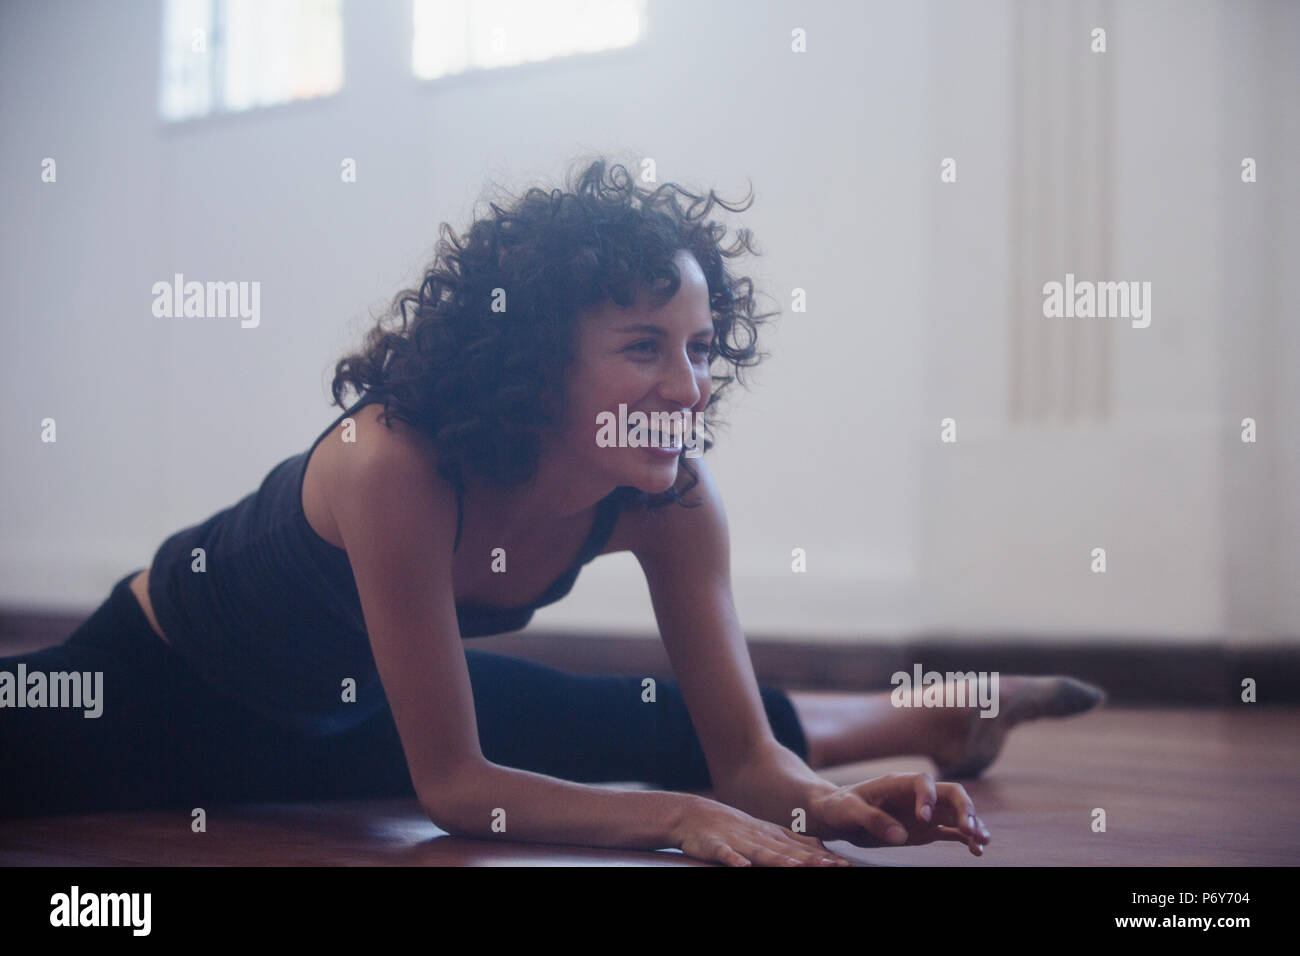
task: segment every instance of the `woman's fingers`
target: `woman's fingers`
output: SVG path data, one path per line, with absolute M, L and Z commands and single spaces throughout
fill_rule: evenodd
M 936 786 L 933 778 L 929 773 L 915 775 L 914 788 L 916 796 L 915 816 L 919 819 L 929 823 L 932 819 L 933 809 L 937 802 Z
M 955 826 L 972 839 L 985 843 L 989 842 L 990 838 L 987 828 L 976 815 L 974 803 L 961 785 L 953 783 L 945 783 L 937 785 L 939 800 L 933 822 Z
M 829 850 L 825 845 L 824 841 L 810 835 L 795 833 L 791 831 L 787 833 L 783 827 L 783 836 L 794 839 L 806 846 L 817 856 L 828 858 L 830 863 L 838 865 L 852 864 L 850 861 Z
M 754 829 L 742 839 L 733 838 L 728 845 L 733 851 L 754 864 L 765 866 L 836 866 L 851 865 L 850 861 L 844 859 L 824 848 L 819 840 L 795 834 L 775 824 Z
M 960 785 L 941 785 L 933 800 L 936 821 L 909 834 L 896 819 L 850 791 L 846 791 L 837 809 L 856 824 L 889 844 L 922 844 L 937 841 L 964 843 L 974 856 L 983 856 L 987 830 L 973 812 L 973 803 Z M 826 849 L 821 840 L 789 831 L 773 823 L 744 834 L 743 838 L 734 834 L 727 842 L 720 841 L 712 856 L 719 862 L 734 866 L 805 866 L 852 865 L 848 861 Z M 931 806 L 930 789 L 934 787 L 933 780 L 928 786 L 909 779 L 903 782 L 922 808 Z M 901 841 L 890 835 L 890 827 L 899 827 Z M 966 817 L 974 818 L 974 828 L 966 821 Z M 937 822 L 940 815 L 949 822 Z
M 803 834 L 792 831 L 788 834 L 784 833 L 783 827 L 783 834 L 812 848 L 824 850 L 826 849 L 822 840 L 816 837 L 807 834 Z
M 679 845 L 684 853 L 696 858 L 732 866 L 835 866 L 852 864 L 829 851 L 815 836 L 797 834 L 778 823 L 759 820 L 733 808 L 705 802 L 687 814 L 682 827 Z
M 889 774 L 850 788 L 847 792 L 857 799 L 857 803 L 846 802 L 840 809 L 850 823 L 862 827 L 886 842 L 898 845 L 905 842 L 917 844 L 945 837 L 936 836 L 941 825 L 961 834 L 959 839 L 975 847 L 981 847 L 992 839 L 987 828 L 975 813 L 974 804 L 966 790 L 959 784 L 948 782 L 937 784 L 929 773 L 913 774 Z M 888 835 L 890 825 L 902 825 L 882 810 L 881 805 L 903 812 L 904 807 L 912 813 L 906 818 L 913 832 L 904 831 L 904 839 Z
M 928 773 L 890 774 L 858 785 L 854 790 L 868 804 L 878 806 L 882 804 L 899 805 L 904 801 L 914 804 L 912 811 L 918 819 L 929 822 L 938 799 L 934 778 Z
M 844 818 L 844 822 L 864 829 L 884 842 L 895 845 L 902 845 L 908 839 L 908 832 L 899 821 L 889 814 L 875 806 L 853 791 L 844 791 L 837 801 L 837 809 Z
M 944 826 L 936 826 L 929 837 L 933 840 L 941 840 L 965 843 L 974 856 L 983 856 L 983 847 L 979 841 L 952 827 Z
M 915 777 L 929 777 L 929 774 L 893 774 L 885 775 L 859 784 L 852 788 L 853 792 L 866 802 L 873 805 L 910 797 L 915 789 Z
M 751 861 L 727 844 L 721 842 L 715 852 L 715 857 L 717 861 L 731 866 L 744 867 L 751 866 Z
M 775 866 L 794 866 L 807 865 L 811 862 L 802 854 L 791 851 L 786 847 L 774 846 L 770 844 L 759 844 L 756 849 L 758 856 L 754 859 L 762 865 Z
M 929 824 L 933 815 L 933 808 L 938 801 L 933 778 L 928 774 L 890 774 L 858 785 L 847 792 L 858 805 L 853 811 L 855 822 L 885 842 L 900 845 L 908 840 L 908 831 L 898 820 L 878 807 L 882 804 L 908 807 L 921 820 Z
M 761 843 L 779 855 L 794 860 L 797 865 L 841 865 L 848 862 L 829 851 L 816 838 L 807 838 L 783 830 Z

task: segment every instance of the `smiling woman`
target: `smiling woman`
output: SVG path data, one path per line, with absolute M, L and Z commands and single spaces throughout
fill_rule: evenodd
M 763 357 L 757 347 L 758 330 L 771 314 L 756 314 L 752 283 L 727 271 L 726 260 L 753 253 L 751 232 L 741 227 L 732 246 L 721 246 L 727 227 L 705 218 L 716 206 L 738 213 L 749 205 L 729 205 L 712 193 L 699 197 L 670 182 L 652 191 L 636 186 L 626 168 L 597 161 L 573 173 L 569 192 L 532 188 L 511 206 L 489 203 L 490 214 L 475 221 L 462 238 L 444 223 L 437 255 L 419 287 L 397 295 L 391 316 L 372 329 L 362 350 L 339 361 L 332 390 L 339 405 L 347 388 L 381 397 L 400 418 L 427 435 L 439 454 L 440 473 L 455 487 L 477 475 L 501 487 L 518 486 L 534 480 L 545 456 L 581 456 L 599 472 L 642 460 L 634 456 L 595 454 L 593 422 L 622 405 L 644 411 L 707 412 L 713 422 L 721 399 Z M 635 500 L 652 509 L 683 500 L 669 483 Z M 563 483 L 580 482 L 593 490 L 611 477 L 588 475 L 571 460 Z
M 48 708 L 0 713 L 0 812 L 13 815 L 93 809 L 190 808 L 246 800 L 411 796 L 447 832 L 497 839 L 641 848 L 678 847 L 689 856 L 734 865 L 839 864 L 820 839 L 842 837 L 867 846 L 952 840 L 980 855 L 989 837 L 963 787 L 921 774 L 892 775 L 841 788 L 814 774 L 812 766 L 915 752 L 978 774 L 1017 719 L 1087 709 L 1098 697 L 1078 684 L 1005 678 L 1002 713 L 994 720 L 892 708 L 887 695 L 807 702 L 756 682 L 731 596 L 728 526 L 719 490 L 702 458 L 688 462 L 687 451 L 599 441 L 600 421 L 611 414 L 700 417 L 760 358 L 752 285 L 728 270 L 726 261 L 753 251 L 746 229 L 725 248 L 726 227 L 706 219 L 712 208 L 745 209 L 677 186 L 638 187 L 626 169 L 600 160 L 574 170 L 567 190 L 533 189 L 477 218 L 462 237 L 445 225 L 434 262 L 335 370 L 332 396 L 343 411 L 305 451 L 278 464 L 253 494 L 162 542 L 150 567 L 123 577 L 104 604 L 61 646 L 0 662 L 2 670 L 104 671 L 105 700 L 99 720 Z M 522 628 L 537 608 L 564 598 L 587 562 L 613 551 L 630 551 L 642 567 L 675 678 L 648 691 L 640 676 L 581 676 L 461 646 L 464 638 Z M 634 792 L 586 784 L 639 780 L 665 789 Z

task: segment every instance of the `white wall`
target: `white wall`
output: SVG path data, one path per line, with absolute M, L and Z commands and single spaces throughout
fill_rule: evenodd
M 8 465 L 0 511 L 0 602 L 91 609 L 116 577 L 147 562 L 161 537 L 234 502 L 327 424 L 329 370 L 387 299 L 424 266 L 443 219 L 460 229 L 489 178 L 515 189 L 556 178 L 574 156 L 655 157 L 660 177 L 738 198 L 752 180 L 758 199 L 745 217 L 765 254 L 749 271 L 782 315 L 752 392 L 739 392 L 713 461 L 731 518 L 736 604 L 751 636 L 888 637 L 909 629 L 1252 640 L 1299 633 L 1297 486 L 1295 281 L 1296 146 L 1296 6 L 1260 3 L 1047 4 L 885 3 L 651 2 L 651 37 L 638 49 L 424 85 L 409 76 L 409 4 L 347 2 L 345 89 L 330 99 L 166 128 L 157 118 L 158 4 L 24 3 L 0 7 L 0 205 L 4 226 L 0 264 L 11 356 L 1 437 Z M 1033 314 L 1035 290 L 1077 262 L 1079 275 L 1153 282 L 1152 328 L 1066 331 Z M 654 622 L 635 560 L 619 554 L 588 565 L 570 599 L 537 614 L 534 626 L 650 631 Z M 150 286 L 173 275 L 262 282 L 261 327 L 154 319 Z M 1079 379 L 1070 387 L 1108 410 L 1098 420 L 1064 421 L 1057 403 L 1057 365 Z M 1114 108 L 1081 120 L 1087 140 L 1073 140 L 1069 101 Z M 1080 55 L 1094 19 L 1109 26 L 1108 53 Z M 1242 447 L 1234 424 L 1247 414 L 1260 421 L 1260 443 Z M 1259 158 L 1260 183 L 1238 183 L 1240 155 Z M 1038 399 L 1016 407 L 1009 382 L 1030 380 Z M 958 444 L 938 443 L 938 420 L 958 419 Z M 958 157 L 959 182 L 940 184 L 938 161 Z M 1092 546 L 1108 548 L 1108 574 L 1087 570 Z M 43 156 L 58 159 L 58 184 L 39 182 Z M 789 571 L 791 548 L 808 549 L 808 574 Z M 359 182 L 340 183 L 341 158 L 357 158 Z M 39 442 L 38 422 L 58 420 L 58 444 Z M 1066 213 L 1100 208 L 1113 213 L 1086 226 Z M 790 29 L 807 29 L 808 53 L 790 53 Z M 808 313 L 789 312 L 794 288 L 807 290 Z
M 1300 365 L 1294 326 L 1285 320 L 1297 281 L 1282 251 L 1300 205 L 1294 173 L 1296 64 L 1299 19 L 1294 4 L 1079 3 L 945 6 L 934 36 L 936 153 L 969 157 L 955 198 L 931 191 L 933 279 L 927 317 L 928 420 L 952 414 L 966 431 L 949 447 L 921 435 L 920 474 L 926 488 L 921 551 L 931 624 L 955 632 L 990 631 L 1100 638 L 1264 640 L 1297 635 L 1296 380 Z M 1153 313 L 1146 330 L 1120 320 L 1049 320 L 1032 312 L 1044 283 L 1068 272 L 1086 278 L 1152 281 Z M 1270 170 L 1254 185 L 1239 181 L 1244 155 Z M 1248 415 L 1259 422 L 1259 443 L 1242 444 L 1240 421 Z M 1108 52 L 1093 54 L 1088 42 L 1095 25 L 1107 29 Z M 1031 401 L 1012 402 L 1016 376 L 1037 390 Z M 1089 569 L 1094 546 L 1108 551 L 1105 576 Z M 1018 136 L 1011 121 L 1019 108 L 1032 120 Z M 1017 219 L 1017 195 L 1030 197 Z

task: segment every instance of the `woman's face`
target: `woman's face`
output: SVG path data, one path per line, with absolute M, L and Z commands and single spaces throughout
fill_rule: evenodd
M 602 413 L 607 423 L 612 416 L 614 436 L 620 434 L 618 423 L 639 411 L 649 418 L 652 413 L 677 413 L 676 420 L 692 425 L 707 403 L 711 386 L 709 358 L 714 333 L 706 279 L 694 257 L 683 249 L 674 258 L 681 275 L 681 286 L 673 298 L 658 308 L 650 306 L 648 289 L 640 289 L 635 306 L 624 308 L 608 301 L 580 315 L 577 331 L 576 358 L 570 367 L 565 414 L 559 430 L 561 452 L 584 475 L 606 484 L 635 486 L 647 494 L 659 494 L 673 487 L 679 467 L 679 455 L 659 447 L 606 446 L 612 429 L 601 430 Z M 625 433 L 631 439 L 636 417 L 628 423 Z

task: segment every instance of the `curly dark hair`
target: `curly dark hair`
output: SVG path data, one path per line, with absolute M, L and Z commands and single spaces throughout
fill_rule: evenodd
M 534 188 L 503 206 L 489 201 L 490 215 L 475 217 L 466 235 L 459 238 L 446 222 L 440 226 L 435 258 L 418 289 L 403 290 L 366 336 L 362 349 L 337 361 L 331 389 L 334 404 L 347 408 L 342 398 L 348 388 L 383 401 L 385 425 L 394 416 L 428 435 L 437 449 L 440 473 L 461 494 L 468 472 L 503 487 L 524 483 L 535 475 L 545 429 L 556 422 L 562 408 L 566 372 L 574 356 L 577 315 L 584 309 L 610 299 L 621 306 L 633 306 L 637 288 L 648 287 L 655 306 L 670 300 L 681 285 L 673 256 L 683 248 L 693 254 L 706 277 L 715 338 L 709 357 L 713 389 L 704 411 L 714 408 L 734 380 L 743 383 L 743 371 L 768 356 L 757 349 L 757 326 L 778 313 L 755 314 L 753 281 L 731 275 L 723 260 L 756 252 L 749 229 L 739 229 L 734 244 L 724 249 L 725 225 L 704 218 L 715 205 L 736 213 L 752 205 L 752 189 L 744 205 L 728 205 L 711 190 L 704 197 L 667 182 L 651 191 L 636 185 L 626 167 L 600 159 L 570 168 L 568 191 Z M 683 450 L 680 462 L 692 480 L 685 488 L 650 496 L 633 487 L 620 487 L 624 507 L 637 503 L 650 508 L 677 502 L 699 481 Z M 493 311 L 494 290 L 505 290 L 509 310 Z M 720 362 L 724 375 L 711 371 Z

